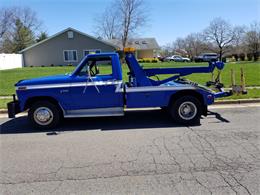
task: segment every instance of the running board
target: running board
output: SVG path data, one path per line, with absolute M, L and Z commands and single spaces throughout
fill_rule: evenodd
M 65 111 L 64 116 L 64 118 L 69 118 L 86 117 L 97 117 L 114 116 L 123 116 L 124 114 L 124 108 L 122 107 L 112 107 L 110 108 L 106 108 L 88 109 L 70 110 Z

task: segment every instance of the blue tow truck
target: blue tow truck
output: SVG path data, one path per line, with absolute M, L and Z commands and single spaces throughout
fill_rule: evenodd
M 182 77 L 194 73 L 208 73 L 213 72 L 215 68 L 220 70 L 224 68 L 223 62 L 209 62 L 209 66 L 199 67 L 167 68 L 155 68 L 145 69 L 140 66 L 134 55 L 134 48 L 125 48 L 125 61 L 129 69 L 128 75 L 129 79 L 127 83 L 122 80 L 122 67 L 119 56 L 116 52 L 110 53 L 89 54 L 82 60 L 72 73 L 63 75 L 51 76 L 25 80 L 21 80 L 15 84 L 17 97 L 14 96 L 14 100 L 8 103 L 8 110 L 9 118 L 14 118 L 17 113 L 28 110 L 28 120 L 35 126 L 39 128 L 54 128 L 59 124 L 62 118 L 83 117 L 120 116 L 124 115 L 124 108 L 143 108 L 160 107 L 168 110 L 171 116 L 176 122 L 188 125 L 200 122 L 201 115 L 207 115 L 207 109 L 208 105 L 213 104 L 215 99 L 220 97 L 229 96 L 232 92 L 226 92 L 222 90 L 222 85 L 218 82 L 209 83 L 219 90 L 214 91 L 209 88 L 185 79 Z M 171 75 L 166 79 L 160 80 L 158 75 L 163 74 Z

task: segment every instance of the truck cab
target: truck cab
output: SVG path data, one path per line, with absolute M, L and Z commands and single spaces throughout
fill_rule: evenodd
M 192 73 L 207 72 L 213 71 L 216 66 L 221 68 L 222 64 L 211 64 L 207 67 L 164 68 L 145 69 L 140 66 L 135 57 L 133 50 L 130 49 L 125 51 L 125 60 L 129 70 L 128 75 L 128 81 L 123 81 L 122 67 L 118 53 L 109 53 L 89 54 L 82 60 L 72 73 L 63 75 L 51 76 L 20 81 L 15 84 L 18 100 L 8 103 L 8 109 L 9 117 L 13 118 L 17 113 L 28 110 L 28 120 L 35 126 L 39 128 L 53 128 L 57 126 L 62 118 L 83 117 L 116 116 L 123 116 L 125 108 L 140 108 L 157 107 L 166 108 L 172 117 L 177 122 L 187 124 L 198 123 L 201 115 L 207 115 L 207 106 L 213 103 L 215 98 L 231 95 L 230 93 L 221 91 L 216 93 L 211 90 L 196 83 L 186 80 L 181 77 Z M 161 80 L 156 76 L 160 74 L 173 74 L 169 78 Z

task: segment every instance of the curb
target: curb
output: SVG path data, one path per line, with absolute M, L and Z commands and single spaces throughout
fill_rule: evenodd
M 215 102 L 214 103 L 215 105 L 226 104 L 237 104 L 252 103 L 260 103 L 260 98 L 257 98 L 253 99 L 243 99 L 231 100 L 233 99 L 229 100 L 218 100 Z
M 229 100 L 219 100 L 213 103 L 216 105 L 234 104 L 240 104 L 255 103 L 260 103 L 260 98 L 257 98 L 253 99 L 245 99 Z M 7 113 L 7 109 L 0 109 L 0 114 L 5 114 Z
M 0 109 L 0 114 L 6 114 L 7 113 L 7 109 Z

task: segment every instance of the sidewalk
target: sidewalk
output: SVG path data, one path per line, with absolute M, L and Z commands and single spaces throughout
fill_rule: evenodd
M 260 98 L 251 98 L 249 99 L 238 99 L 222 100 L 216 100 L 214 104 L 236 104 L 251 103 L 260 103 Z

